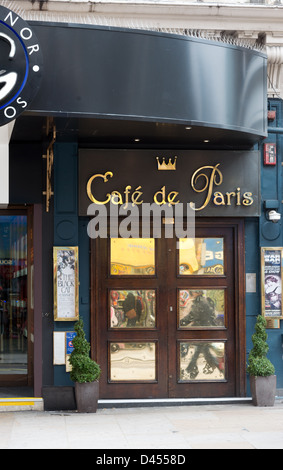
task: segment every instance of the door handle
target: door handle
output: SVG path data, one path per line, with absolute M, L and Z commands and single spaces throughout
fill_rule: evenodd
M 173 307 L 171 305 L 169 308 L 170 313 L 171 312 L 173 312 Z

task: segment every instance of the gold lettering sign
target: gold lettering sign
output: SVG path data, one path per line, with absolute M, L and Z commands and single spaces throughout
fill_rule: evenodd
M 95 178 L 102 178 L 106 184 L 108 182 L 108 178 L 113 177 L 113 173 L 111 171 L 107 171 L 104 175 L 102 174 L 97 174 L 90 177 L 87 183 L 87 194 L 89 198 L 92 202 L 100 205 L 104 205 L 111 201 L 114 205 L 120 205 L 125 204 L 125 209 L 127 208 L 130 201 L 130 194 L 132 187 L 129 185 L 126 186 L 124 193 L 124 197 L 119 191 L 115 190 L 110 193 L 106 193 L 106 199 L 103 201 L 98 201 L 94 196 L 92 192 L 92 184 Z M 144 201 L 139 198 L 144 194 L 140 191 L 142 186 L 138 186 L 131 194 L 131 201 L 133 205 L 139 205 Z
M 194 204 L 190 202 L 191 208 L 196 211 L 202 211 L 210 202 L 216 206 L 231 206 L 233 202 L 237 206 L 248 206 L 252 205 L 254 201 L 252 192 L 245 192 L 242 194 L 240 186 L 234 190 L 224 193 L 217 191 L 214 192 L 215 187 L 220 186 L 223 181 L 223 175 L 220 169 L 220 162 L 214 166 L 207 165 L 196 170 L 191 177 L 191 188 L 197 193 L 204 193 L 204 202 L 200 207 L 196 208 Z M 123 192 L 115 190 L 106 194 L 105 200 L 101 201 L 97 200 L 93 193 L 93 183 L 97 178 L 101 178 L 105 184 L 114 176 L 113 172 L 108 171 L 104 174 L 96 174 L 90 177 L 86 185 L 87 194 L 91 202 L 101 205 L 104 205 L 110 202 L 117 205 L 123 205 L 126 210 L 131 203 L 133 206 L 143 204 L 142 194 L 143 196 L 142 186 L 138 186 L 133 189 L 131 185 L 127 185 Z M 154 193 L 153 202 L 160 206 L 165 204 L 174 205 L 180 203 L 178 191 L 171 191 L 167 193 L 165 185 Z
M 238 206 L 242 205 L 249 206 L 253 204 L 253 198 L 251 192 L 246 192 L 241 195 L 241 188 L 237 187 L 236 191 L 234 191 L 223 193 L 219 191 L 213 193 L 214 186 L 220 186 L 223 181 L 223 175 L 219 168 L 220 164 L 213 166 L 205 166 L 200 168 L 193 173 L 191 180 L 191 185 L 192 189 L 196 192 L 205 194 L 205 200 L 202 206 L 197 209 L 191 202 L 190 205 L 195 211 L 199 211 L 204 209 L 210 201 L 217 206 L 231 206 L 231 202 L 235 197 L 235 204 Z M 200 178 L 203 178 L 204 185 L 199 189 L 196 187 L 197 183 Z
M 164 185 L 160 190 L 155 193 L 153 199 L 156 204 L 159 205 L 167 204 L 172 205 L 178 204 L 181 201 L 175 201 L 175 200 L 179 193 L 176 191 L 171 191 L 166 197 L 166 188 Z
M 191 180 L 191 186 L 194 191 L 199 193 L 207 191 L 205 200 L 203 205 L 199 208 L 193 208 L 197 211 L 204 209 L 210 201 L 211 199 L 213 187 L 214 184 L 218 186 L 222 184 L 223 178 L 222 172 L 218 169 L 219 163 L 215 167 L 211 166 L 205 166 L 200 168 L 193 173 Z M 198 179 L 203 177 L 205 185 L 201 189 L 197 189 L 196 186 Z M 205 173 L 206 172 L 200 173 L 205 170 L 211 170 L 210 176 Z M 193 207 L 192 203 L 189 204 Z
M 87 194 L 90 200 L 94 203 L 101 205 L 106 204 L 110 201 L 111 196 L 108 192 L 107 197 L 108 198 L 104 201 L 99 201 L 93 197 L 92 190 L 91 188 L 93 180 L 97 178 L 103 178 L 104 182 L 106 182 L 108 181 L 108 177 L 113 177 L 113 173 L 109 171 L 104 174 L 105 175 L 99 174 L 94 175 L 88 180 L 87 187 Z

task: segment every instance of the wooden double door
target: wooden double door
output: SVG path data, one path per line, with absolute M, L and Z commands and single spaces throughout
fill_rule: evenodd
M 161 398 L 224 397 L 243 396 L 245 392 L 245 340 L 243 223 L 239 220 L 218 222 L 206 220 L 197 224 L 194 238 L 166 238 L 165 234 L 160 238 L 125 238 L 98 239 L 92 241 L 92 355 L 101 366 L 100 398 Z

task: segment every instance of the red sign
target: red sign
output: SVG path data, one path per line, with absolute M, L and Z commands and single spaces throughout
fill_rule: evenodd
M 276 144 L 274 143 L 268 143 L 264 144 L 264 165 L 276 165 Z

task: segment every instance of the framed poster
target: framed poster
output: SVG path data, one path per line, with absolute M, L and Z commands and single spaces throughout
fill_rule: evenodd
M 70 355 L 73 351 L 74 350 L 73 343 L 73 339 L 76 337 L 77 333 L 73 331 L 66 331 L 66 355 Z
M 283 278 L 282 271 L 282 252 L 283 248 L 278 247 L 274 248 L 267 247 L 265 248 L 261 248 L 261 271 L 262 287 L 261 285 L 262 293 L 262 315 L 268 318 L 283 318 L 282 311 L 282 282 Z
M 54 247 L 53 250 L 54 286 L 54 321 L 76 321 L 79 317 L 79 307 L 78 302 L 79 298 L 78 287 L 78 247 Z
M 70 372 L 72 369 L 72 367 L 70 363 L 70 358 L 71 354 L 74 349 L 73 344 L 73 340 L 77 333 L 73 331 L 66 331 L 66 372 Z

